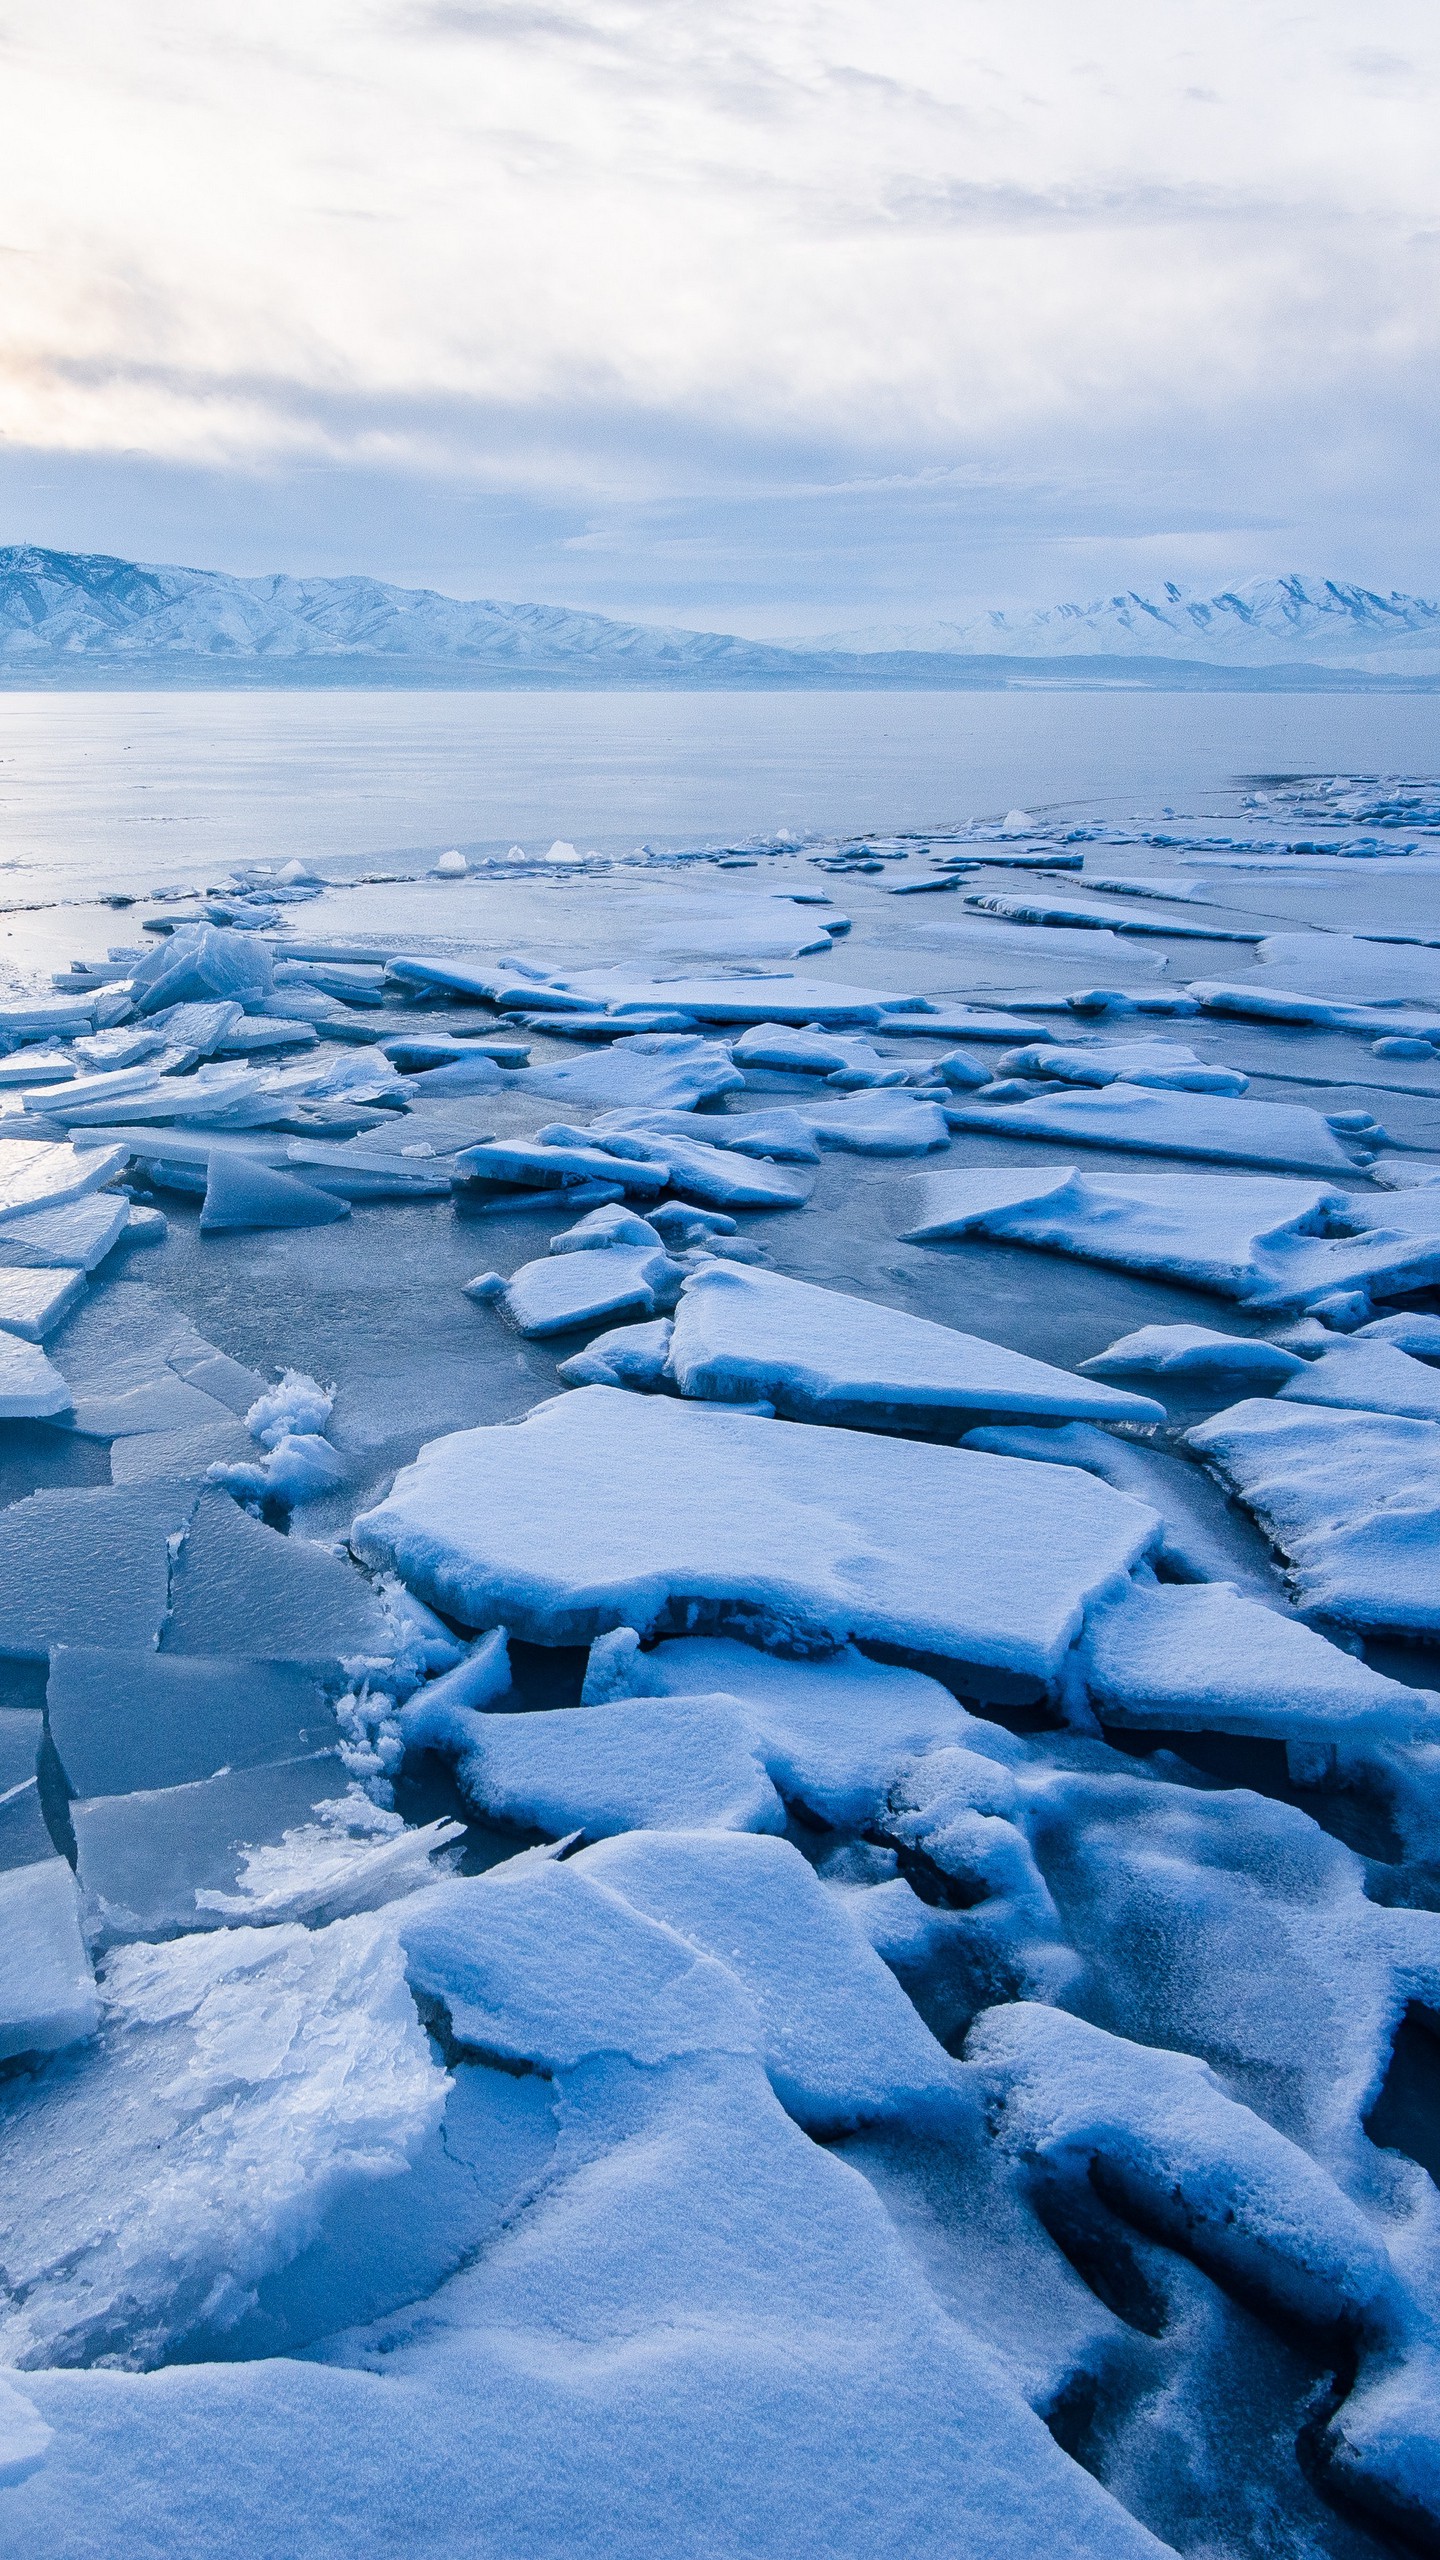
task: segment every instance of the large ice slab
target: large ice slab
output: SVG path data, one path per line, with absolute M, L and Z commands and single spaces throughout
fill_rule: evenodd
M 715 1262 L 691 1274 L 680 1291 L 667 1364 L 684 1396 L 734 1402 L 767 1400 L 789 1418 L 894 1428 L 951 1416 L 1161 1420 L 1165 1410 L 1149 1398 L 1100 1387 L 999 1345 L 884 1305 L 755 1268 Z
M 1384 1677 L 1312 1630 L 1222 1584 L 1131 1586 L 1111 1604 L 1093 1612 L 1086 1633 L 1087 1680 L 1099 1715 L 1108 1724 L 1176 1731 L 1216 1732 L 1322 1744 L 1440 1742 L 1440 1696 Z
M 1186 1435 L 1191 1445 L 1224 1475 L 1288 1560 L 1298 1594 L 1308 1612 L 1363 1630 L 1440 1633 L 1440 1423 L 1276 1400 L 1244 1400 Z
M 1012 1168 L 970 1168 L 928 1176 L 918 1188 L 919 1219 L 905 1231 L 913 1241 L 959 1240 L 969 1234 L 1010 1241 L 1189 1284 L 1258 1308 L 1302 1307 L 1337 1290 L 1367 1289 L 1377 1296 L 1407 1293 L 1440 1282 L 1440 1199 L 1423 1191 L 1358 1197 L 1330 1187 L 1272 1177 L 1112 1169 L 1082 1172 L 1073 1165 L 1050 1165 L 1028 1178 Z
M 1205 1470 L 1167 1449 L 1130 1441 L 1084 1421 L 1058 1425 L 985 1425 L 966 1435 L 964 1446 L 991 1453 L 1080 1468 L 1155 1511 L 1162 1525 L 1157 1560 L 1184 1581 L 1233 1581 L 1278 1603 L 1281 1596 L 1262 1546 L 1251 1527 Z
M 302 1664 L 84 1646 L 57 1646 L 51 1657 L 46 1699 L 50 1735 L 73 1796 L 89 1797 L 177 1786 L 216 1774 L 223 1768 L 243 1769 L 339 1747 L 339 1728 L 321 1682 Z
M 1152 1513 L 1073 1472 L 755 1418 L 590 1386 L 539 1407 L 522 1423 L 462 1432 L 428 1444 L 381 1504 L 355 1521 L 351 1544 L 368 1561 L 391 1566 L 430 1603 L 469 1627 L 503 1624 L 536 1642 L 577 1643 L 624 1624 L 646 1633 L 751 1626 L 779 1645 L 876 1640 L 981 1666 L 1043 1686 L 1055 1677 L 1091 1598 L 1148 1552 L 1158 1532 Z
M 1260 942 L 1259 959 L 1281 987 L 1358 1006 L 1410 1003 L 1440 1006 L 1440 951 L 1332 933 L 1273 933 Z
M 1126 1151 L 1350 1175 L 1357 1167 L 1321 1114 L 1303 1105 L 1258 1102 L 1221 1095 L 1161 1092 L 1130 1084 L 1113 1083 L 1095 1092 L 1073 1088 L 1001 1108 L 977 1104 L 951 1106 L 951 1125 L 988 1131 L 992 1135 L 1111 1147 Z
M 0 2064 L 22 2055 L 58 2051 L 93 2034 L 99 2013 L 94 1978 L 81 1933 L 78 1894 L 74 1878 L 64 1859 L 53 1857 L 0 1872 Z

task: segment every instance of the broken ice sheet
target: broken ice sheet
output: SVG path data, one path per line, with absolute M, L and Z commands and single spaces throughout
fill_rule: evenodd
M 1440 1631 L 1440 1424 L 1368 1411 L 1250 1398 L 1187 1433 L 1189 1444 L 1228 1481 L 1287 1559 L 1298 1598 L 1306 1612 L 1363 1631 L 1433 1635 Z
M 1136 1084 L 1115 1082 L 1095 1092 L 1073 1088 L 1023 1101 L 997 1115 L 995 1106 L 957 1105 L 950 1108 L 953 1125 L 1013 1137 L 1113 1147 L 1124 1150 L 1262 1166 L 1354 1174 L 1356 1161 L 1339 1142 L 1323 1115 L 1302 1105 L 1261 1102 L 1207 1094 L 1155 1092 Z
M 667 1366 L 685 1396 L 727 1401 L 765 1400 L 791 1418 L 896 1429 L 956 1415 L 1162 1421 L 1165 1412 L 1152 1399 L 1094 1385 L 982 1338 L 858 1297 L 753 1268 L 711 1262 L 685 1279 L 674 1318 Z
M 1153 1513 L 1076 1473 L 814 1426 L 757 1420 L 723 1410 L 592 1386 L 540 1406 L 522 1423 L 458 1433 L 426 1445 L 381 1504 L 354 1522 L 351 1544 L 366 1561 L 389 1566 L 444 1614 L 474 1628 L 503 1623 L 531 1641 L 585 1642 L 619 1624 L 654 1633 L 752 1628 L 778 1647 L 812 1651 L 861 1637 L 937 1654 L 1042 1688 L 1055 1677 L 1091 1596 L 1147 1553 L 1159 1533 Z
M 650 1316 L 672 1303 L 684 1275 L 658 1242 L 650 1247 L 617 1246 L 543 1257 L 519 1267 L 504 1290 L 503 1305 L 511 1324 L 528 1339 L 569 1331 L 631 1308 Z
M 335 1748 L 340 1740 L 334 1712 L 321 1681 L 301 1664 L 72 1645 L 56 1647 L 51 1656 L 47 1694 L 48 1730 L 73 1796 L 119 1795 L 180 1785 L 231 1768 L 242 1769 Z

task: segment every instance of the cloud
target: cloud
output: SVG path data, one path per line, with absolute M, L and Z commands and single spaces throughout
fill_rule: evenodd
M 355 496 L 344 564 L 396 574 L 395 527 L 452 500 L 535 525 L 535 592 L 608 562 L 634 596 L 667 580 L 667 605 L 771 590 L 782 570 L 797 606 L 853 577 L 857 603 L 893 581 L 1008 573 L 1006 593 L 1035 592 L 1066 542 L 1151 540 L 1163 526 L 1231 526 L 1243 575 L 1261 527 L 1285 518 L 1299 540 L 1440 543 L 1431 469 L 1413 426 L 1440 387 L 1439 207 L 1431 139 L 1440 27 L 1411 0 L 1389 0 L 1369 50 L 1340 0 L 1269 13 L 1239 0 L 1091 0 L 1082 21 L 1056 0 L 790 0 L 444 0 L 54 0 L 0 22 L 8 94 L 0 237 L 11 249 L 0 316 L 0 432 L 24 487 L 31 457 L 72 458 L 62 486 L 140 490 L 152 523 L 169 473 L 179 527 L 199 485 L 233 487 L 232 526 L 317 472 Z

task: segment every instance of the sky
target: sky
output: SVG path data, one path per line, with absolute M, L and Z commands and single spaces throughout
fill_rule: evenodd
M 349 574 L 775 637 L 863 629 L 1159 584 L 1215 587 L 1290 569 L 1440 593 L 1440 152 L 1440 11 L 1424 0 L 926 0 L 257 0 L 0 0 L 0 538 L 233 570 Z

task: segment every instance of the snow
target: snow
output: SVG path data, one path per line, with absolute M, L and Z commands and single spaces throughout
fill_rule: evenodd
M 351 1545 L 366 1562 L 390 1567 L 443 1614 L 473 1628 L 502 1622 L 531 1641 L 578 1644 L 621 1624 L 645 1633 L 748 1626 L 778 1645 L 814 1649 L 860 1637 L 1015 1675 L 1042 1688 L 1055 1677 L 1092 1597 L 1146 1554 L 1157 1533 L 1152 1514 L 1066 1471 L 750 1417 L 590 1386 L 539 1407 L 521 1424 L 462 1432 L 426 1445 L 383 1502 L 354 1522 Z M 552 1522 L 563 1508 L 575 1534 L 557 1547 Z
M 1274 1602 L 1280 1596 L 1253 1534 L 1203 1469 L 1170 1450 L 1122 1439 L 1082 1421 L 1059 1426 L 983 1426 L 966 1434 L 964 1446 L 1001 1455 L 1079 1468 L 1155 1511 L 1162 1525 L 1156 1558 L 1174 1575 L 1186 1581 L 1232 1580 Z
M 1308 1407 L 1278 1400 L 1245 1400 L 1186 1434 L 1189 1444 L 1230 1483 L 1289 1562 L 1294 1587 L 1306 1613 L 1362 1630 L 1435 1634 L 1440 1626 L 1440 1424 L 1327 1406 Z
M 683 1396 L 733 1402 L 764 1399 L 790 1418 L 898 1429 L 951 1415 L 1159 1420 L 1164 1411 L 1149 1398 L 1086 1385 L 1076 1377 L 991 1342 L 870 1301 L 765 1271 L 713 1262 L 688 1276 L 680 1289 L 667 1365 Z
M 1014 1137 L 1112 1147 L 1124 1150 L 1298 1170 L 1354 1174 L 1355 1158 L 1346 1152 L 1323 1116 L 1303 1105 L 1259 1102 L 1185 1092 L 1159 1092 L 1116 1082 L 1096 1092 L 1076 1090 L 1034 1097 L 1007 1109 L 997 1125 L 993 1107 L 978 1105 L 952 1107 L 951 1125 Z
M 1117 1081 L 1165 1090 L 1212 1092 L 1234 1096 L 1245 1092 L 1248 1078 L 1234 1070 L 1206 1063 L 1181 1044 L 1157 1040 L 1135 1040 L 1109 1043 L 1098 1041 L 1083 1046 L 1030 1044 L 1011 1051 L 997 1062 L 996 1074 L 1047 1078 L 1064 1083 L 1102 1088 Z
M 1083 1373 L 1101 1377 L 1137 1375 L 1233 1379 L 1278 1384 L 1297 1375 L 1306 1365 L 1300 1357 L 1263 1338 L 1228 1335 L 1203 1326 L 1185 1324 L 1145 1326 L 1114 1341 L 1105 1351 L 1080 1364 Z

